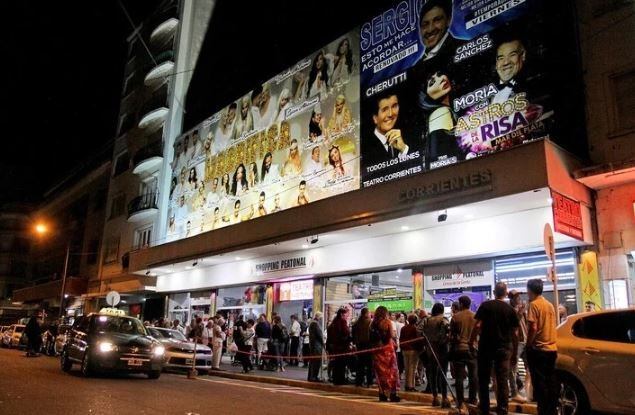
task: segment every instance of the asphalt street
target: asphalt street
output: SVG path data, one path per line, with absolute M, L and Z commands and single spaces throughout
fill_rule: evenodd
M 43 356 L 28 359 L 22 351 L 0 349 L 0 414 L 180 414 L 184 415 L 205 414 L 277 414 L 310 415 L 314 414 L 379 415 L 439 414 L 446 413 L 417 403 L 402 402 L 398 404 L 380 403 L 374 398 L 338 393 L 309 390 L 301 388 L 241 381 L 207 376 L 201 376 L 196 380 L 187 379 L 184 374 L 163 374 L 159 380 L 150 380 L 141 375 L 125 376 L 104 376 L 89 378 L 82 377 L 77 366 L 68 374 L 61 371 L 58 358 Z

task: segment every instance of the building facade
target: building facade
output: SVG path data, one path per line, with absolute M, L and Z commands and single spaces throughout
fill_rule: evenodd
M 179 1 L 169 0 L 163 2 L 142 22 L 134 29 L 128 38 L 128 59 L 125 69 L 119 120 L 113 155 L 113 167 L 109 185 L 108 210 L 104 224 L 103 247 L 100 258 L 99 278 L 89 284 L 87 297 L 93 309 L 100 307 L 107 292 L 116 290 L 125 296 L 123 305 L 138 316 L 146 306 L 146 296 L 152 302 L 158 301 L 160 310 L 162 302 L 161 297 L 151 298 L 157 282 L 154 275 L 136 275 L 129 271 L 129 256 L 131 252 L 144 249 L 162 242 L 161 229 L 163 224 L 161 206 L 165 197 L 165 174 L 169 152 L 165 153 L 172 136 L 180 131 L 183 96 L 197 56 L 197 52 L 214 4 L 209 1 Z
M 635 85 L 635 62 L 632 45 L 635 38 L 635 4 L 631 1 L 593 1 L 578 3 L 580 38 L 585 77 L 586 109 L 589 149 L 592 165 L 575 172 L 575 177 L 582 183 L 592 189 L 596 213 L 598 238 L 596 247 L 599 260 L 604 305 L 612 308 L 625 307 L 635 304 L 635 181 L 635 149 L 633 145 L 635 138 L 635 98 L 633 92 Z
M 555 266 L 559 281 L 559 301 L 573 313 L 585 308 L 581 277 L 584 254 L 596 244 L 594 201 L 589 188 L 573 178 L 574 172 L 585 167 L 585 145 L 576 157 L 559 145 L 576 150 L 570 131 L 565 140 L 529 129 L 502 137 L 506 121 L 480 133 L 500 134 L 497 141 L 470 148 L 471 156 L 440 155 L 431 162 L 416 155 L 416 163 L 407 170 L 389 171 L 392 182 L 367 174 L 382 167 L 369 165 L 370 155 L 363 145 L 369 138 L 363 127 L 371 118 L 363 102 L 393 84 L 418 75 L 415 69 L 377 79 L 364 74 L 363 50 L 352 55 L 359 61 L 324 93 L 315 88 L 310 69 L 321 53 L 331 65 L 346 37 L 349 48 L 364 48 L 364 27 L 353 30 L 245 95 L 198 125 L 183 127 L 183 106 L 190 78 L 180 78 L 179 63 L 194 69 L 206 26 L 190 19 L 191 37 L 187 41 L 184 18 L 200 4 L 183 3 L 180 7 L 177 56 L 188 56 L 183 62 L 177 58 L 172 105 L 165 114 L 157 209 L 151 221 L 154 232 L 147 248 L 128 244 L 127 269 L 114 267 L 128 279 L 145 282 L 125 287 L 102 271 L 100 295 L 113 289 L 163 301 L 161 314 L 155 308 L 147 318 L 157 315 L 187 321 L 195 316 L 222 312 L 230 317 L 277 312 L 285 317 L 323 310 L 328 320 L 338 307 L 389 306 L 390 310 L 407 311 L 442 302 L 448 307 L 460 295 L 468 293 L 476 306 L 490 297 L 495 282 L 504 281 L 523 292 L 528 278 L 547 278 L 551 264 L 545 253 L 543 231 L 546 223 L 555 228 Z M 491 38 L 491 51 L 472 64 L 492 68 L 488 60 L 495 48 L 523 43 L 497 32 L 474 35 L 463 47 L 478 55 L 477 44 Z M 266 118 L 267 98 L 277 111 L 270 121 L 242 134 L 235 134 L 243 104 L 247 102 L 245 118 Z M 304 171 L 310 162 L 307 150 L 322 146 L 321 168 L 324 192 L 316 192 L 315 175 Z M 475 88 L 461 98 L 466 102 L 482 94 L 491 94 L 479 108 L 496 103 L 492 96 L 505 88 L 490 84 L 493 88 Z M 350 126 L 337 125 L 336 101 L 342 96 L 349 107 Z M 549 103 L 541 102 L 537 129 L 549 129 Z M 302 170 L 294 173 L 291 158 L 294 140 L 303 153 Z M 317 112 L 323 114 L 323 136 L 305 129 Z M 267 183 L 264 172 L 268 151 L 280 176 Z M 346 165 L 331 164 L 332 144 L 341 149 Z M 186 155 L 192 140 L 202 146 L 201 155 Z M 549 50 L 547 40 L 525 41 L 528 46 Z M 512 26 L 518 16 L 499 16 L 501 26 Z M 287 108 L 281 98 L 288 93 L 292 104 Z M 547 282 L 548 297 L 554 298 L 552 284 Z M 521 109 L 523 120 L 533 114 Z M 487 80 L 463 80 L 474 85 Z M 335 78 L 334 65 L 326 75 Z M 531 59 L 541 58 L 534 50 Z M 460 36 L 455 27 L 450 34 Z

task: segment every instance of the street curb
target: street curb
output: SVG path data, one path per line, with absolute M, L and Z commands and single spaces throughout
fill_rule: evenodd
M 211 370 L 208 375 L 218 377 L 253 382 L 265 383 L 288 386 L 317 390 L 328 392 L 335 392 L 353 394 L 372 397 L 378 397 L 377 389 L 343 385 L 333 385 L 328 383 L 318 382 L 311 382 L 299 380 L 246 374 L 224 371 Z M 431 407 L 432 401 L 432 395 L 427 393 L 415 392 L 406 392 L 400 391 L 399 396 L 404 400 L 426 404 Z M 535 405 L 509 402 L 509 411 L 524 414 L 537 415 L 537 409 Z M 452 409 L 447 413 L 456 413 Z

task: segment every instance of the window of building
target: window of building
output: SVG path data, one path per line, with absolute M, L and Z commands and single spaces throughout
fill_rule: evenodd
M 635 130 L 635 68 L 631 68 L 630 70 L 614 75 L 610 77 L 611 90 L 614 101 L 613 106 L 612 129 L 613 135 L 623 134 Z
M 149 247 L 151 242 L 152 232 L 152 225 L 135 230 L 135 237 L 134 241 L 135 241 L 134 245 L 135 249 L 143 249 Z
M 109 219 L 113 219 L 118 217 L 122 215 L 125 211 L 126 203 L 126 195 L 122 193 L 117 195 L 112 199 Z
M 393 270 L 329 278 L 326 282 L 325 289 L 325 321 L 330 322 L 334 317 L 338 309 L 343 307 L 349 310 L 348 318 L 353 320 L 358 317 L 362 308 L 367 307 L 373 312 L 380 304 L 392 311 L 409 313 L 413 308 L 413 282 L 411 269 L 398 269 Z
M 104 252 L 103 263 L 106 264 L 110 263 L 117 262 L 118 258 L 119 250 L 119 237 L 110 238 L 106 244 Z
M 577 321 L 573 327 L 573 334 L 578 337 L 612 342 L 629 343 L 635 343 L 635 311 L 631 310 L 621 312 L 597 314 L 588 316 Z
M 114 169 L 113 176 L 115 177 L 123 173 L 129 169 L 130 162 L 130 158 L 128 152 L 126 151 L 117 156 Z

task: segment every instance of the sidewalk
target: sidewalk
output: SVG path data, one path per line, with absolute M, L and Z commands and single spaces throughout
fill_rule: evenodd
M 307 369 L 301 367 L 289 366 L 285 366 L 286 372 L 279 372 L 257 369 L 247 374 L 242 373 L 242 365 L 231 365 L 229 356 L 223 356 L 220 371 L 212 371 L 209 375 L 214 376 L 240 380 L 283 385 L 333 392 L 340 392 L 365 396 L 377 397 L 378 393 L 375 387 L 369 388 L 350 385 L 337 386 L 325 381 L 321 382 L 309 382 L 306 380 L 307 376 Z M 416 402 L 431 406 L 432 402 L 432 395 L 427 393 L 417 392 L 406 392 L 402 390 L 398 395 L 407 401 Z M 537 414 L 537 409 L 535 404 L 522 404 L 509 401 L 509 413 Z M 453 410 L 447 413 L 455 413 L 455 407 Z M 492 406 L 496 403 L 492 398 Z M 423 390 L 423 386 L 418 388 Z M 326 377 L 326 371 L 323 376 Z

